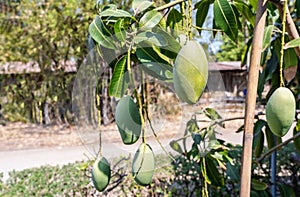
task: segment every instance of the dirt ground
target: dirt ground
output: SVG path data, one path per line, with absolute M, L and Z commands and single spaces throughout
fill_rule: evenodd
M 78 146 L 91 140 L 96 143 L 98 139 L 98 133 L 94 130 L 89 130 L 87 129 L 83 130 L 74 126 L 46 126 L 31 124 L 19 123 L 6 123 L 6 125 L 0 125 L 0 151 L 15 150 L 31 149 L 49 147 L 57 147 Z M 166 139 L 175 139 L 183 136 L 185 124 L 190 117 L 192 112 L 187 108 L 183 108 L 176 116 L 171 116 L 155 117 L 156 121 L 152 122 L 154 128 L 158 137 Z M 224 118 L 239 117 L 243 116 L 244 111 L 244 107 L 242 103 L 238 104 L 227 104 L 225 108 L 222 106 L 217 107 Z M 109 140 L 115 142 L 121 140 L 115 124 L 112 124 L 107 126 L 101 126 L 100 130 L 104 131 L 102 136 L 105 141 Z M 226 133 L 230 133 L 234 132 L 243 124 L 243 120 L 230 121 L 232 122 L 225 123 L 225 129 L 216 129 L 219 131 L 226 137 Z M 146 124 L 146 137 L 154 139 L 153 133 L 148 124 Z M 193 112 L 203 108 L 203 106 L 193 107 Z M 205 123 L 200 123 L 200 127 L 202 125 Z

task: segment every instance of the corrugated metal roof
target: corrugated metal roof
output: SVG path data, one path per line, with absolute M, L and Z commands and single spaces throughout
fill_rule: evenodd
M 41 70 L 37 63 L 35 62 L 24 63 L 20 62 L 10 62 L 4 64 L 0 66 L 0 74 L 16 74 L 33 73 L 37 73 L 41 72 Z M 245 66 L 241 67 L 241 62 L 237 61 L 234 61 L 230 62 L 209 62 L 209 70 L 212 71 L 245 71 L 246 67 Z M 67 61 L 66 63 L 62 63 L 62 65 L 64 64 L 67 66 L 61 66 L 63 67 L 65 72 L 69 73 L 76 72 L 77 70 L 76 62 L 72 61 Z M 55 70 L 52 66 L 51 70 L 55 72 Z

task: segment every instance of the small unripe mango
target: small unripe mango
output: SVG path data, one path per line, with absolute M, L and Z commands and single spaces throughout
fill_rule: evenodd
M 92 180 L 95 187 L 99 192 L 104 191 L 107 186 L 109 183 L 111 176 L 111 174 L 110 165 L 105 157 L 100 157 L 102 158 L 97 159 L 93 165 L 92 172 Z
M 280 137 L 284 136 L 287 133 L 291 126 L 294 120 L 295 114 L 295 107 L 296 109 L 295 99 L 293 94 L 288 88 L 282 87 L 278 87 L 280 88 L 276 89 L 269 99 L 266 108 L 266 117 L 269 127 L 273 134 Z
M 179 99 L 190 104 L 193 104 L 197 102 L 202 94 L 206 86 L 208 78 L 208 63 L 205 52 L 200 44 L 196 41 L 188 41 L 186 45 L 182 47 L 177 56 L 175 60 L 173 72 L 173 79 L 175 91 Z
M 126 96 L 122 98 L 121 98 L 116 108 L 116 123 L 123 142 L 125 144 L 132 144 L 136 142 L 139 138 L 141 132 L 141 128 L 142 128 L 140 115 L 137 106 L 131 97 L 132 96 Z
M 136 183 L 143 186 L 149 185 L 151 183 L 155 168 L 155 161 L 154 154 L 151 148 L 148 144 L 142 143 L 135 154 L 132 165 L 132 174 Z

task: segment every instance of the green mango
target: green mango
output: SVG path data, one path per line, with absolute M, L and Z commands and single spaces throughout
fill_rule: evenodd
M 266 116 L 267 122 L 272 133 L 277 136 L 282 137 L 287 133 L 291 126 L 294 120 L 295 114 L 295 107 L 296 109 L 295 99 L 293 94 L 288 88 L 282 87 L 278 87 L 280 88 L 276 89 L 269 99 L 267 103 L 266 110 Z
M 121 98 L 117 105 L 116 110 L 116 114 L 115 119 L 116 117 L 116 123 L 123 142 L 125 144 L 129 145 L 135 143 L 139 138 L 141 131 L 142 128 L 141 119 L 137 106 L 131 97 L 132 96 L 126 96 L 122 98 Z
M 99 192 L 104 191 L 107 186 L 109 183 L 111 176 L 111 174 L 110 165 L 105 157 L 100 157 L 102 158 L 97 159 L 93 165 L 92 172 L 92 180 L 95 187 Z
M 208 63 L 206 55 L 201 45 L 196 41 L 188 41 L 187 44 L 182 47 L 177 56 L 175 60 L 173 71 L 173 79 L 175 91 L 180 100 L 187 103 L 191 104 L 195 104 L 200 98 L 206 86 L 208 78 Z
M 149 185 L 151 183 L 155 168 L 155 161 L 154 154 L 151 147 L 148 144 L 142 143 L 139 147 L 135 154 L 132 165 L 132 174 L 136 183 L 143 186 Z

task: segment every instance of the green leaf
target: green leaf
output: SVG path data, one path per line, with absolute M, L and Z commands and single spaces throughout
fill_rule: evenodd
M 196 20 L 196 26 L 198 27 L 202 27 L 203 24 L 205 20 L 208 13 L 209 7 L 211 3 L 210 0 L 201 0 L 199 4 L 197 5 Z M 197 30 L 199 31 L 199 34 L 201 34 L 201 30 Z
M 300 45 L 300 38 L 295 38 L 297 39 L 294 39 L 285 44 L 284 49 L 294 48 L 295 47 L 299 47 Z
M 127 88 L 126 77 L 125 78 L 126 74 L 125 72 L 126 70 L 127 60 L 127 56 L 124 56 L 116 63 L 113 74 L 111 80 L 110 84 L 109 91 L 110 96 L 114 96 L 118 98 L 121 98 L 124 94 Z
M 262 130 L 263 127 L 267 125 L 267 122 L 264 120 L 261 119 L 257 120 L 254 126 L 254 135 L 258 135 Z
M 138 59 L 141 63 L 141 67 L 145 70 L 145 72 L 154 77 L 161 80 L 171 80 L 173 77 L 172 72 L 172 68 L 169 63 L 164 60 L 149 46 L 150 47 L 138 47 L 136 51 L 136 54 Z
M 246 3 L 242 0 L 234 0 L 233 3 L 233 4 L 237 9 L 250 23 L 254 28 L 255 20 L 255 16 L 253 12 L 251 10 L 250 5 L 246 5 L 248 4 Z
M 159 34 L 155 33 L 151 31 L 145 31 L 136 35 L 133 40 L 135 44 L 140 44 L 138 43 L 144 42 L 149 45 L 151 46 L 153 45 L 161 47 L 163 46 L 167 46 L 167 40 L 165 40 L 163 36 Z
M 263 150 L 264 146 L 264 133 L 262 132 L 261 131 L 257 137 L 258 138 L 257 141 L 254 151 L 256 157 L 259 157 L 261 154 Z
M 183 18 L 181 14 L 178 10 L 173 8 L 169 13 L 167 19 L 166 23 L 168 27 L 170 27 L 173 32 L 171 33 L 175 34 L 176 37 L 178 33 L 179 32 L 183 29 L 182 24 L 182 22 Z
M 206 164 L 207 176 L 213 186 L 220 187 L 224 185 L 224 179 L 221 175 L 216 165 L 212 159 L 208 157 L 206 157 L 205 162 Z
M 238 182 L 240 179 L 240 175 L 238 169 L 238 167 L 233 165 L 229 162 L 228 161 L 226 165 L 227 169 L 226 167 L 226 172 L 227 176 L 231 177 L 230 178 L 230 180 Z
M 237 24 L 237 19 L 235 14 L 231 6 L 228 2 L 227 0 L 215 0 L 214 5 L 214 20 L 217 27 L 223 30 L 228 37 L 235 42 L 237 42 L 238 29 Z
M 147 0 L 134 0 L 132 3 L 132 8 L 134 11 L 135 15 L 136 15 L 144 11 L 149 8 L 149 7 L 153 5 L 153 2 L 151 2 Z
M 294 139 L 294 145 L 297 151 L 300 152 L 300 136 Z M 300 132 L 300 120 L 298 120 L 298 121 L 295 128 L 294 127 L 293 134 L 294 136 Z
M 140 20 L 139 25 L 140 29 L 143 30 L 149 30 L 153 28 L 158 24 L 159 24 L 159 23 L 162 18 L 163 17 L 161 13 L 155 10 L 151 10 L 151 11 L 146 12 L 142 17 Z
M 278 184 L 278 185 L 280 193 L 280 196 L 283 197 L 294 197 L 296 196 L 292 188 L 287 185 L 286 185 L 282 183 Z
M 123 42 L 127 41 L 126 40 L 126 33 L 124 25 L 124 18 L 120 18 L 122 19 L 118 19 L 114 25 L 114 29 L 116 38 L 120 41 Z
M 111 49 L 116 49 L 116 46 L 114 45 L 114 41 L 110 32 L 105 25 L 100 17 L 97 15 L 95 19 L 92 22 L 89 27 L 89 32 L 91 36 L 96 42 L 105 47 Z
M 262 50 L 263 51 L 265 51 L 270 44 L 272 34 L 274 26 L 272 25 L 270 25 L 266 27 L 264 31 L 263 41 Z
M 99 17 L 116 17 L 120 18 L 131 17 L 133 16 L 128 12 L 120 9 L 112 8 L 108 8 L 110 9 L 107 9 L 103 11 L 101 11 L 99 15 L 101 16 Z
M 266 125 L 265 132 L 266 137 L 267 141 L 268 149 L 269 149 L 273 148 L 275 144 L 274 140 L 274 136 L 270 129 L 268 125 Z
M 155 32 L 156 33 L 160 35 L 167 43 L 165 46 L 160 47 L 160 50 L 163 54 L 171 59 L 175 59 L 176 58 L 179 51 L 180 51 L 181 47 L 180 43 L 169 33 L 160 28 L 154 28 Z
M 177 152 L 181 154 L 183 153 L 183 151 L 180 145 L 177 141 L 172 140 L 170 143 L 171 148 Z
M 251 187 L 255 190 L 259 191 L 266 190 L 268 186 L 267 184 L 256 179 L 252 178 L 251 179 Z
M 292 66 L 294 66 L 298 65 L 298 58 L 294 50 L 294 49 L 291 48 L 284 51 L 284 69 L 286 69 Z
M 222 119 L 222 117 L 217 111 L 212 108 L 207 108 L 204 110 L 204 114 L 209 118 L 212 120 L 215 120 Z

